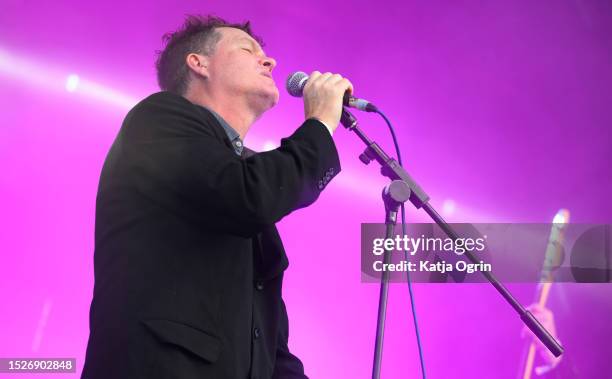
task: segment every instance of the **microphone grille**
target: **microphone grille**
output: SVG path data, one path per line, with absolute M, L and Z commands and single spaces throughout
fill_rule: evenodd
M 288 76 L 286 83 L 286 88 L 289 94 L 295 97 L 301 97 L 303 93 L 303 89 L 306 82 L 309 76 L 304 72 L 298 71 Z

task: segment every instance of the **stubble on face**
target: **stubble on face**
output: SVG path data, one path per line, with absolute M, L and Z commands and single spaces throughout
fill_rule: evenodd
M 211 79 L 214 80 L 219 90 L 238 97 L 245 96 L 248 101 L 253 103 L 254 107 L 261 108 L 261 113 L 278 103 L 279 93 L 271 73 L 273 66 L 266 66 L 262 63 L 268 58 L 257 41 L 240 29 L 228 27 L 221 27 L 216 30 L 220 37 L 210 58 L 211 70 Z

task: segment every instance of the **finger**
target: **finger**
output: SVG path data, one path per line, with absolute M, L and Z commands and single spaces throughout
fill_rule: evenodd
M 332 76 L 325 82 L 340 87 L 341 91 L 344 92 L 349 91 L 352 95 L 353 91 L 353 86 L 351 82 L 347 79 L 343 77 L 339 74 L 336 74 Z
M 309 76 L 309 82 L 310 80 L 314 80 L 323 74 L 320 73 L 322 72 L 317 71 L 313 71 Z
M 329 80 L 333 75 L 333 74 L 329 72 L 325 72 L 317 78 L 317 82 L 318 84 L 322 84 L 328 82 Z
M 347 91 L 352 95 L 353 93 L 353 86 L 351 82 L 348 79 L 344 78 L 343 79 L 339 84 L 343 87 L 344 92 L 345 91 Z
M 317 71 L 313 71 L 309 76 L 304 87 L 304 89 L 305 91 L 307 87 L 308 89 L 312 84 L 314 82 L 322 75 L 321 72 Z
M 349 81 L 338 74 L 334 74 L 327 79 L 322 85 L 334 90 L 334 92 L 343 94 L 348 91 L 351 95 L 353 90 L 352 85 Z
M 331 84 L 335 84 L 341 81 L 344 78 L 339 74 L 333 74 L 329 73 L 332 74 L 327 78 L 326 83 Z

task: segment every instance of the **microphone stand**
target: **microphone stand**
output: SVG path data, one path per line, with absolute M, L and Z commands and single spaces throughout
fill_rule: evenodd
M 431 218 L 451 239 L 456 240 L 460 236 L 436 211 L 428 202 L 429 197 L 425 192 L 396 160 L 388 156 L 378 144 L 367 137 L 359 127 L 357 120 L 345 107 L 342 113 L 341 122 L 346 129 L 355 133 L 364 143 L 367 147 L 358 158 L 366 165 L 374 160 L 381 165 L 381 174 L 392 181 L 383 192 L 386 215 L 386 238 L 392 238 L 398 208 L 400 204 L 408 200 L 418 209 L 423 208 Z M 490 271 L 481 271 L 487 279 L 518 314 L 523 322 L 537 337 L 556 358 L 563 353 L 563 348 L 529 311 L 525 309 Z M 373 371 L 372 375 L 373 379 L 379 379 L 381 364 L 388 289 L 389 274 L 385 269 L 381 278 L 381 288 L 380 292 Z M 474 263 L 480 262 L 469 250 L 463 254 Z M 389 251 L 385 250 L 384 255 L 385 262 L 389 262 L 390 256 Z
M 393 238 L 395 225 L 397 220 L 397 215 L 400 205 L 409 199 L 411 191 L 407 184 L 401 180 L 393 180 L 390 184 L 385 187 L 382 194 L 386 213 L 385 221 L 386 227 L 386 239 Z M 388 293 L 389 272 L 385 269 L 382 274 L 379 300 L 378 317 L 377 326 L 375 348 L 375 354 L 373 368 L 373 378 L 379 378 L 382 359 L 382 352 Z M 391 251 L 385 248 L 383 258 L 385 263 L 391 263 Z

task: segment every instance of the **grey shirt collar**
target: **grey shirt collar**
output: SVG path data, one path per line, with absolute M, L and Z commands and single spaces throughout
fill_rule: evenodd
M 221 125 L 225 131 L 228 137 L 231 142 L 235 152 L 237 155 L 241 156 L 244 147 L 242 141 L 238 132 L 234 129 L 218 114 L 211 109 L 206 107 L 200 106 L 207 110 L 214 115 Z

